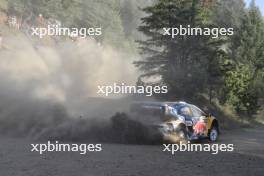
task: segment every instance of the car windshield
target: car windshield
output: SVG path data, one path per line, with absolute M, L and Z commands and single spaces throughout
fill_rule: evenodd
M 178 104 L 174 104 L 173 108 L 174 107 L 176 109 L 177 113 L 178 114 L 185 117 L 188 116 L 192 116 L 192 112 L 190 107 L 185 104 L 179 104 L 181 103 Z

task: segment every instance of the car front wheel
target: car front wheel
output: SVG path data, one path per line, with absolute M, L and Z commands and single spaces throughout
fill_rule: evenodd
M 219 136 L 219 133 L 217 127 L 213 127 L 210 131 L 209 136 L 209 140 L 213 142 L 217 141 Z

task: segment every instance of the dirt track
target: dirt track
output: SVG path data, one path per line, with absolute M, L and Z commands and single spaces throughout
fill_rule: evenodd
M 43 155 L 30 152 L 30 143 L 35 143 L 28 139 L 1 137 L 0 154 L 0 175 L 3 176 L 102 176 L 106 175 L 121 176 L 133 176 L 138 175 L 142 176 L 177 175 L 204 175 L 224 176 L 228 175 L 251 176 L 263 175 L 264 171 L 264 128 L 248 129 L 232 131 L 224 131 L 220 143 L 234 143 L 235 147 L 235 151 L 231 153 L 227 153 L 223 152 L 216 155 L 204 152 L 178 152 L 173 157 L 171 154 L 162 152 L 162 146 L 156 145 L 134 145 L 112 144 L 103 144 L 103 151 L 98 153 L 90 153 L 86 155 L 81 155 L 77 153 L 50 153 Z

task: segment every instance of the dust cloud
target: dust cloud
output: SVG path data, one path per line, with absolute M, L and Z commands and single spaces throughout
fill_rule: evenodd
M 90 135 L 96 132 L 88 132 L 92 129 L 101 129 L 99 133 L 104 133 L 102 129 L 108 129 L 111 122 L 110 118 L 116 112 L 126 106 L 128 102 L 126 98 L 114 99 L 106 99 L 97 95 L 97 85 L 111 85 L 115 82 L 123 82 L 134 86 L 137 76 L 132 63 L 135 56 L 130 55 L 120 50 L 114 49 L 110 46 L 102 46 L 93 39 L 81 40 L 75 42 L 69 41 L 62 42 L 46 45 L 33 41 L 21 34 L 15 34 L 10 34 L 4 37 L 5 48 L 0 50 L 0 130 L 1 134 L 9 134 L 19 136 L 29 136 L 37 139 L 45 137 L 50 138 L 61 138 L 76 139 L 83 135 Z

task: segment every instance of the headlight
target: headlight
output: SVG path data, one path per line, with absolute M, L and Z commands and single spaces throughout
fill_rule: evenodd
M 163 124 L 159 126 L 159 128 L 160 132 L 165 133 L 172 132 L 173 130 L 173 125 L 169 123 L 165 123 L 167 124 Z
M 184 116 L 178 115 L 179 120 L 185 121 L 185 120 Z
M 186 122 L 186 126 L 193 126 L 193 125 L 192 121 L 186 121 L 185 124 Z
M 171 123 L 167 123 L 166 126 L 166 127 L 168 131 L 173 131 L 173 129 L 174 129 L 172 124 Z

